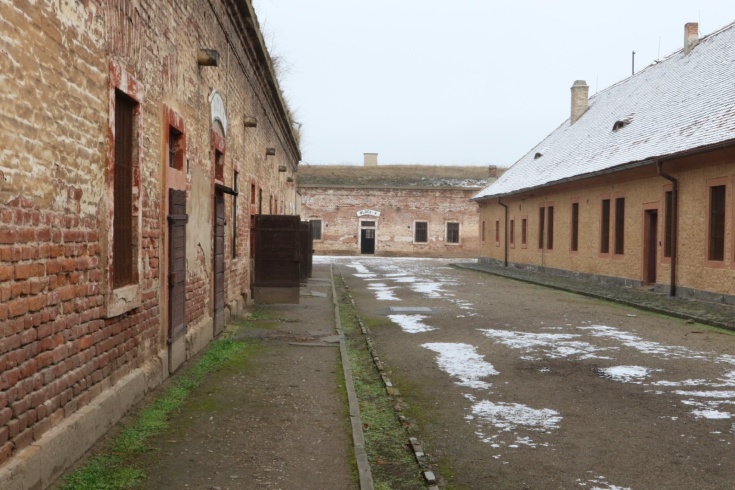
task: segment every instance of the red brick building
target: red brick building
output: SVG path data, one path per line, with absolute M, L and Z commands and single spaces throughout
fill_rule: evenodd
M 228 316 L 238 314 L 250 298 L 250 225 L 252 214 L 295 214 L 297 203 L 293 178 L 299 159 L 298 142 L 250 1 L 133 2 L 126 0 L 88 0 L 72 2 L 31 2 L 12 0 L 3 2 L 0 24 L 0 242 L 0 488 L 43 488 L 67 468 L 134 403 L 220 333 Z
M 314 239 L 314 249 L 316 254 L 345 255 L 370 254 L 386 256 L 464 257 L 477 257 L 482 236 L 482 226 L 478 219 L 478 208 L 470 200 L 473 195 L 496 176 L 497 168 L 459 166 L 377 165 L 377 154 L 366 154 L 365 166 L 316 165 L 299 168 L 298 185 L 302 200 L 301 209 L 302 219 L 311 221 Z

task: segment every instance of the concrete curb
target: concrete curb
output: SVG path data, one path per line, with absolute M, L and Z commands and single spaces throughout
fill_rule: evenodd
M 341 324 L 339 312 L 339 308 L 334 281 L 333 267 L 330 264 L 330 275 L 334 308 L 335 320 L 335 326 L 337 333 L 340 337 L 339 345 L 344 377 L 348 400 L 353 439 L 354 449 L 358 470 L 360 486 L 360 490 L 373 490 L 374 486 L 370 467 L 364 443 L 364 438 L 358 400 L 356 394 L 349 360 L 344 335 Z
M 409 419 L 401 413 L 403 407 L 407 406 L 401 397 L 399 390 L 393 386 L 384 365 L 380 359 L 376 349 L 370 336 L 370 331 L 359 316 L 357 316 L 358 323 L 372 359 L 377 369 L 382 380 L 387 394 L 395 399 L 396 403 L 394 409 L 402 426 L 407 428 L 411 425 Z M 408 443 L 410 445 L 425 481 L 429 485 L 427 490 L 439 490 L 437 483 L 437 478 L 434 472 L 431 468 L 425 453 L 417 438 L 410 437 Z M 350 293 L 348 288 L 345 286 L 350 297 L 350 301 L 353 307 L 357 308 L 356 304 Z

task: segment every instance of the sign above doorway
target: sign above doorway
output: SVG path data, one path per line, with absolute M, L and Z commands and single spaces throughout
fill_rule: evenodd
M 364 210 L 360 210 L 356 213 L 358 217 L 367 216 L 371 216 L 378 217 L 380 216 L 380 212 L 378 211 L 366 209 Z

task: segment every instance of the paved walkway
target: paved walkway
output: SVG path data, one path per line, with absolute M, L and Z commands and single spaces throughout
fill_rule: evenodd
M 140 488 L 157 489 L 238 490 L 243 489 L 283 489 L 342 490 L 358 488 L 349 420 L 346 414 L 340 348 L 341 336 L 336 329 L 329 264 L 315 264 L 313 277 L 301 289 L 300 305 L 257 305 L 255 315 L 248 320 L 248 327 L 235 330 L 235 337 L 253 345 L 246 363 L 214 373 L 197 388 L 181 411 L 173 416 L 170 429 L 153 442 L 154 450 L 140 458 L 149 478 Z
M 673 298 L 665 294 L 654 293 L 646 288 L 635 288 L 606 285 L 591 281 L 569 277 L 564 277 L 510 267 L 503 267 L 494 265 L 473 262 L 452 264 L 457 267 L 476 270 L 525 282 L 576 293 L 587 296 L 609 300 L 650 311 L 668 315 L 729 330 L 735 331 L 735 307 L 729 305 L 682 298 Z

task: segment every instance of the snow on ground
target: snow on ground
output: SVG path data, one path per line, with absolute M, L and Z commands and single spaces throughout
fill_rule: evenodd
M 500 374 L 495 369 L 491 363 L 486 362 L 482 356 L 476 352 L 477 348 L 471 345 L 462 343 L 426 343 L 421 346 L 438 354 L 436 360 L 437 364 L 440 368 L 451 376 L 459 378 L 458 385 L 477 389 L 486 389 L 491 388 L 492 384 L 481 380 L 483 377 Z
M 610 357 L 602 356 L 596 353 L 612 349 L 596 347 L 587 342 L 574 340 L 582 336 L 578 334 L 552 333 L 539 333 L 503 330 L 485 329 L 480 331 L 486 336 L 507 347 L 518 350 L 524 353 L 520 358 L 526 360 L 555 359 L 573 357 L 580 359 L 610 359 Z
M 406 333 L 420 333 L 435 330 L 437 329 L 426 324 L 422 321 L 429 317 L 424 315 L 416 314 L 393 314 L 388 316 L 389 319 L 401 327 Z
M 612 366 L 614 367 L 602 368 L 599 369 L 599 373 L 603 376 L 612 380 L 627 383 L 632 383 L 641 384 L 644 379 L 648 377 L 653 370 L 645 367 L 637 366 Z
M 375 291 L 376 299 L 383 301 L 401 301 L 392 291 L 397 288 L 388 286 L 384 283 L 371 283 L 368 285 L 368 289 Z

